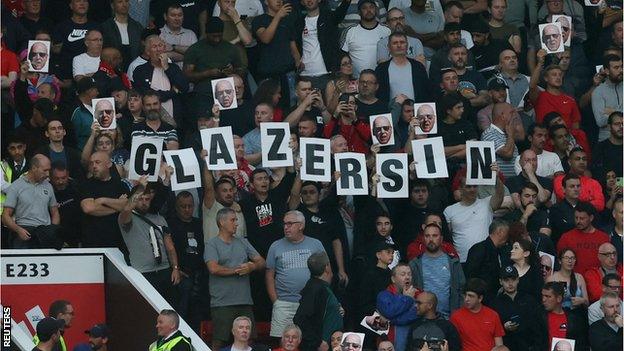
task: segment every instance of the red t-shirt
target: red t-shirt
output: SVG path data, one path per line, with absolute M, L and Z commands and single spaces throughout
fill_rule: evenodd
M 553 338 L 566 338 L 567 330 L 567 317 L 565 313 L 559 314 L 554 313 L 549 311 L 548 316 L 548 322 L 549 344 Z
M 19 72 L 20 68 L 19 67 L 19 62 L 16 55 L 11 51 L 6 48 L 2 48 L 0 52 L 0 75 L 4 76 L 8 76 L 9 72 Z
M 571 129 L 573 128 L 574 124 L 580 124 L 581 118 L 580 110 L 579 109 L 574 98 L 564 94 L 554 95 L 546 91 L 539 92 L 539 94 L 534 106 L 536 114 L 536 119 L 537 123 L 542 123 L 545 115 L 550 112 L 558 112 L 562 117 L 567 127 Z
M 579 196 L 579 200 L 583 202 L 589 202 L 599 212 L 603 211 L 605 206 L 605 199 L 602 187 L 599 182 L 592 178 L 585 176 L 580 176 L 580 180 L 581 186 Z M 565 175 L 561 174 L 553 177 L 553 189 L 558 201 L 562 201 L 564 197 L 564 193 L 562 181 Z
M 563 234 L 557 244 L 557 252 L 561 252 L 565 248 L 570 248 L 575 251 L 577 260 L 574 270 L 576 272 L 582 274 L 590 268 L 601 265 L 598 256 L 598 249 L 601 244 L 610 242 L 609 236 L 605 233 L 597 229 L 592 233 L 585 233 L 575 228 Z
M 483 305 L 480 311 L 476 313 L 472 312 L 464 307 L 457 310 L 451 315 L 450 319 L 451 323 L 455 326 L 461 338 L 463 351 L 477 351 L 490 350 L 495 346 L 494 337 L 503 337 L 505 333 L 498 314 L 493 310 Z

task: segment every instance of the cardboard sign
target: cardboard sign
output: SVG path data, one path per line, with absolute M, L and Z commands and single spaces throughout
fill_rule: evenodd
M 376 171 L 380 181 L 377 184 L 377 198 L 408 198 L 408 161 L 406 153 L 385 153 L 376 155 Z
M 300 144 L 300 155 L 302 160 L 301 175 L 301 180 L 308 181 L 331 182 L 331 166 L 330 162 L 331 158 L 330 141 L 329 139 L 301 137 L 299 142 Z
M 218 106 L 219 110 L 225 110 L 234 109 L 238 107 L 237 102 L 235 86 L 233 77 L 227 77 L 229 78 L 217 79 L 211 81 L 213 95 L 214 99 L 214 103 Z
M 426 139 L 412 140 L 412 150 L 415 163 L 415 169 L 417 177 L 421 179 L 446 178 L 448 177 L 448 171 L 446 159 L 444 151 L 443 138 L 441 137 L 435 137 Z
M 466 158 L 467 164 L 466 185 L 495 185 L 497 176 L 490 168 L 491 164 L 496 161 L 494 142 L 485 141 L 466 141 Z
M 30 67 L 29 70 L 31 72 L 48 73 L 49 69 L 50 53 L 50 42 L 41 40 L 29 40 L 28 45 L 28 54 L 27 58 Z
M 561 30 L 564 46 L 570 47 L 571 43 L 572 35 L 571 35 L 573 27 L 572 26 L 572 17 L 565 15 L 552 15 L 552 23 L 560 23 L 561 27 Z
M 113 130 L 117 128 L 116 121 L 116 117 L 115 102 L 113 97 L 104 98 L 92 99 L 93 112 L 94 120 L 98 122 L 101 130 Z
M 264 122 L 260 124 L 261 148 L 262 166 L 267 168 L 280 167 L 288 167 L 293 166 L 293 156 L 292 151 L 289 147 L 290 133 L 290 127 L 288 122 Z
M 392 117 L 390 113 L 378 115 L 373 115 L 369 117 L 370 121 L 371 135 L 373 144 L 379 144 L 382 146 L 394 145 L 395 142 L 394 137 L 394 129 L 392 123 Z
M 174 171 L 171 177 L 171 190 L 174 191 L 190 189 L 201 187 L 201 178 L 200 167 L 194 152 L 192 148 L 185 148 L 187 149 L 175 150 L 167 150 L 163 152 L 163 154 L 168 165 L 173 167 Z
M 153 182 L 158 180 L 158 176 L 160 169 L 161 160 L 163 148 L 163 142 L 162 138 L 137 136 L 132 139 L 132 143 L 129 167 L 129 174 L 128 178 L 131 180 L 138 180 L 141 176 L 146 175 L 148 176 L 148 181 Z
M 564 51 L 564 43 L 562 33 L 561 23 L 557 22 L 553 23 L 539 24 L 540 41 L 541 43 L 541 48 L 545 50 L 547 54 L 558 53 Z
M 414 104 L 414 118 L 418 119 L 418 124 L 415 128 L 415 135 L 437 134 L 437 123 L 436 104 L 432 102 L 429 103 L 418 103 Z
M 335 169 L 341 173 L 340 178 L 336 181 L 337 195 L 368 195 L 368 177 L 367 173 L 365 155 L 361 153 L 356 153 L 346 152 L 335 154 Z
M 210 170 L 228 170 L 237 169 L 237 165 L 233 140 L 233 136 L 231 126 L 223 127 L 208 128 L 200 130 L 200 133 L 203 149 L 207 151 L 208 155 L 206 158 L 207 168 Z

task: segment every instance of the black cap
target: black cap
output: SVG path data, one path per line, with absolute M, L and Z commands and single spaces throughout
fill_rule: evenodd
M 374 252 L 377 253 L 377 252 L 389 249 L 395 249 L 394 245 L 391 244 L 386 242 L 385 240 L 379 240 L 374 246 Z
M 455 31 L 461 31 L 461 25 L 458 23 L 452 22 L 450 23 L 446 23 L 444 26 L 444 33 L 447 33 Z
M 485 21 L 481 20 L 474 20 L 476 21 L 472 21 L 469 27 L 469 31 L 471 32 L 482 33 L 488 33 L 490 32 L 490 28 L 488 24 Z
M 224 29 L 224 24 L 222 20 L 218 17 L 211 17 L 208 21 L 206 25 L 206 33 L 223 33 Z
M 107 338 L 109 335 L 109 328 L 104 324 L 95 324 L 91 329 L 87 330 L 85 330 L 85 333 L 90 335 L 92 337 L 99 338 L 97 337 L 102 337 Z
M 311 185 L 315 187 L 316 187 L 317 191 L 321 192 L 321 186 L 319 182 L 313 181 L 304 181 L 301 186 L 301 188 Z
M 488 80 L 487 85 L 487 89 L 490 90 L 497 90 L 508 89 L 508 86 L 504 80 L 500 77 L 495 76 Z
M 519 274 L 517 270 L 514 266 L 510 265 L 509 266 L 503 267 L 500 272 L 500 277 L 501 279 L 514 278 L 518 278 Z
M 64 327 L 64 320 L 60 319 L 56 319 L 51 317 L 46 317 L 38 322 L 36 328 L 37 336 L 41 339 L 48 339 L 54 334 L 60 330 Z
M 80 94 L 84 93 L 90 89 L 94 88 L 97 86 L 95 81 L 93 78 L 89 77 L 83 77 L 77 82 L 76 87 L 77 93 Z
M 376 2 L 373 0 L 359 0 L 357 5 L 358 11 L 360 10 L 362 6 L 366 3 L 370 3 L 376 6 L 377 6 Z

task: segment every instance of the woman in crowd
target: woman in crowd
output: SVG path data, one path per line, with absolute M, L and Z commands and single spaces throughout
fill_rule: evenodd
M 589 303 L 587 290 L 585 281 L 582 275 L 573 271 L 577 261 L 576 253 L 571 249 L 568 248 L 561 251 L 558 256 L 560 266 L 559 270 L 554 272 L 551 276 L 547 278 L 547 281 L 553 281 L 565 283 L 565 292 L 562 305 L 564 309 L 574 309 L 583 307 L 587 307 Z
M 345 53 L 343 53 L 340 59 L 340 64 L 339 69 L 334 79 L 329 81 L 326 86 L 325 93 L 325 100 L 328 110 L 332 113 L 334 112 L 338 104 L 340 95 L 344 93 L 357 93 L 357 81 L 353 75 L 353 68 L 352 61 L 349 55 Z
M 537 255 L 530 240 L 522 239 L 518 239 L 513 242 L 510 257 L 519 274 L 520 280 L 518 287 L 518 291 L 522 291 L 534 297 L 537 301 L 541 301 L 541 289 L 543 285 L 543 280 L 541 271 L 541 267 L 538 260 Z

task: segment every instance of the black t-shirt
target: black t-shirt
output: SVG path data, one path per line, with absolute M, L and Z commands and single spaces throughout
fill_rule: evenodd
M 74 23 L 71 19 L 67 19 L 56 26 L 52 35 L 52 42 L 55 44 L 62 43 L 62 48 L 60 56 L 59 78 L 64 79 L 72 78 L 72 66 L 73 58 L 78 55 L 86 52 L 86 47 L 84 41 L 87 31 L 99 27 L 96 23 L 91 21 L 81 24 Z
M 525 178 L 522 173 L 514 177 L 509 178 L 505 180 L 505 184 L 507 187 L 510 193 L 521 193 L 522 188 L 525 184 L 530 183 L 529 179 Z M 543 188 L 552 192 L 553 188 L 552 181 L 551 179 L 539 176 L 536 175 L 537 179 L 539 183 Z
M 63 229 L 64 239 L 67 243 L 74 244 L 81 236 L 81 223 L 82 213 L 79 202 L 77 190 L 72 180 L 68 185 L 66 189 L 62 190 L 54 190 L 56 200 L 59 205 L 59 211 L 61 220 L 60 224 Z
M 297 210 L 301 211 L 304 214 L 306 221 L 304 232 L 305 235 L 319 240 L 323 245 L 329 257 L 333 264 L 335 263 L 335 257 L 333 249 L 333 241 L 339 238 L 339 232 L 337 218 L 338 211 L 331 211 L 321 207 L 320 206 L 318 214 L 308 210 L 302 203 Z M 344 225 L 340 217 L 341 222 L 340 224 Z
M 246 222 L 248 240 L 261 256 L 265 257 L 271 244 L 275 241 L 283 237 L 283 217 L 287 210 L 287 202 L 293 182 L 295 177 L 295 173 L 287 173 L 276 188 L 269 190 L 268 196 L 264 201 L 260 201 L 253 193 L 240 201 L 240 205 Z
M 167 220 L 172 237 L 176 250 L 179 265 L 181 270 L 187 273 L 202 271 L 206 265 L 203 260 L 204 250 L 204 245 L 202 224 L 200 220 L 196 218 L 192 218 L 191 222 L 185 222 L 181 220 L 175 215 Z
M 242 137 L 255 128 L 254 115 L 254 108 L 251 103 L 245 100 L 241 105 L 240 103 L 236 109 L 226 110 L 221 111 L 219 125 L 220 127 L 231 126 L 233 134 Z
M 304 111 L 302 117 L 305 116 L 309 117 L 316 121 L 316 125 L 317 127 L 315 135 L 317 137 L 321 137 L 322 139 L 322 134 L 325 126 L 322 112 L 317 107 L 311 107 L 309 111 Z M 299 106 L 294 106 L 284 111 L 284 119 L 298 107 Z
M 548 214 L 545 210 L 539 209 L 537 211 L 533 212 L 531 216 L 528 218 L 526 226 L 528 232 L 533 232 L 537 233 L 542 228 L 549 228 L 549 219 Z M 520 209 L 515 209 L 515 210 L 505 215 L 504 219 L 511 223 L 519 221 L 523 214 Z
M 295 40 L 294 31 L 285 18 L 279 21 L 275 34 L 271 42 L 267 44 L 262 43 L 256 34 L 259 28 L 268 28 L 274 17 L 267 14 L 263 14 L 254 18 L 252 22 L 252 33 L 258 40 L 259 59 L 258 64 L 258 72 L 263 76 L 267 76 L 285 73 L 294 70 L 294 60 L 292 55 L 284 53 L 290 53 L 290 42 Z
M 114 213 L 106 216 L 95 216 L 84 214 L 83 219 L 83 243 L 84 247 L 117 247 L 123 250 L 126 248 L 122 238 L 117 221 L 119 213 Z M 101 181 L 93 178 L 85 180 L 81 185 L 79 189 L 79 201 L 89 198 L 95 199 L 104 197 L 117 199 L 122 195 L 127 193 L 127 189 L 119 179 L 113 177 L 107 181 Z
M 499 65 L 499 54 L 504 50 L 509 49 L 514 50 L 509 43 L 505 41 L 493 39 L 490 39 L 489 44 L 484 46 L 473 46 L 470 50 L 472 53 L 475 60 L 475 66 L 476 70 L 481 70 L 489 67 L 493 67 Z
M 388 106 L 380 100 L 378 100 L 372 104 L 366 104 L 362 102 L 358 99 L 356 99 L 357 109 L 356 113 L 359 119 L 364 119 L 366 123 L 369 123 L 369 117 L 372 115 L 377 115 L 387 113 L 389 112 Z
M 469 140 L 474 140 L 478 139 L 477 133 L 474 127 L 471 123 L 467 121 L 462 118 L 456 122 L 452 124 L 448 124 L 442 120 L 439 121 L 438 130 L 437 136 L 443 137 L 443 143 L 445 147 L 460 145 L 465 144 Z
M 463 75 L 458 75 L 459 83 L 459 88 L 460 90 L 464 82 L 468 82 L 472 84 L 476 89 L 477 95 L 479 91 L 487 89 L 487 83 L 485 79 L 482 74 L 475 70 L 467 69 Z
M 33 21 L 23 16 L 18 19 L 23 26 L 30 34 L 30 38 L 33 39 L 38 31 L 42 29 L 46 30 L 51 33 L 54 27 L 54 23 L 49 19 L 45 17 L 40 17 L 39 21 Z

